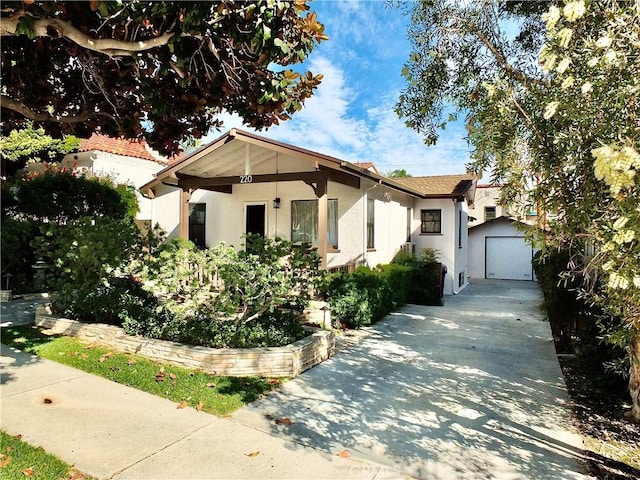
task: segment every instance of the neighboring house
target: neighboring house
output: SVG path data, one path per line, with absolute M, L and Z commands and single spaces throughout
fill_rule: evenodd
M 117 183 L 128 184 L 135 188 L 138 195 L 140 209 L 137 216 L 137 223 L 142 227 L 148 228 L 151 224 L 152 216 L 152 202 L 148 199 L 141 196 L 137 190 L 142 185 L 154 178 L 154 174 L 169 164 L 168 160 L 160 156 L 148 147 L 144 141 L 139 142 L 122 139 L 115 139 L 104 135 L 94 134 L 88 139 L 81 139 L 77 153 L 67 154 L 61 163 L 68 168 L 75 168 L 90 175 L 109 176 Z
M 531 206 L 517 205 L 519 204 L 506 205 L 501 202 L 501 185 L 491 184 L 476 184 L 476 191 L 474 203 L 469 208 L 469 227 L 475 226 L 502 216 L 507 216 L 527 224 L 536 224 L 538 221 L 538 216 L 535 208 Z
M 448 270 L 444 293 L 459 292 L 467 283 L 467 205 L 473 201 L 475 182 L 472 174 L 392 179 L 377 174 L 373 165 L 365 164 L 361 166 L 315 152 L 239 130 L 233 129 L 206 146 L 166 167 L 140 189 L 148 198 L 153 198 L 152 221 L 166 229 L 170 235 L 190 239 L 199 246 L 210 247 L 221 242 L 241 247 L 244 235 L 250 233 L 283 238 L 295 242 L 307 242 L 317 246 L 324 268 L 333 269 L 349 264 L 373 266 L 390 262 L 400 249 L 419 252 L 426 247 L 436 248 Z
M 485 279 L 536 280 L 531 261 L 535 252 L 534 248 L 525 240 L 524 233 L 520 227 L 525 227 L 526 225 L 510 217 L 500 216 L 469 228 L 469 275 L 471 279 Z

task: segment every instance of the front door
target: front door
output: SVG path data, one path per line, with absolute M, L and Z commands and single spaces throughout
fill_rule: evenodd
M 266 204 L 255 204 L 253 205 L 246 205 L 245 226 L 245 231 L 246 235 L 258 235 L 264 238 L 266 233 Z

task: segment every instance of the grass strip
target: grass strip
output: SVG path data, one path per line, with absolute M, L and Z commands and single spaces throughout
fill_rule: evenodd
M 72 480 L 91 479 L 68 464 L 48 453 L 41 447 L 35 447 L 21 440 L 19 435 L 13 437 L 0 429 L 0 477 L 7 479 L 25 479 L 32 478 L 40 480 Z
M 2 328 L 2 343 L 23 351 L 76 368 L 137 389 L 174 401 L 182 408 L 190 406 L 199 410 L 221 416 L 227 415 L 246 404 L 251 402 L 281 385 L 284 380 L 255 377 L 234 377 L 214 376 L 195 369 L 189 369 L 151 360 L 135 355 L 120 353 L 96 344 L 88 344 L 72 337 L 45 335 L 39 327 L 29 326 Z

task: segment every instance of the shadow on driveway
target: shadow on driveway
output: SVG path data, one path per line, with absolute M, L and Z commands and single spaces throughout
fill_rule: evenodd
M 347 450 L 354 458 L 384 466 L 382 478 L 391 478 L 403 474 L 425 479 L 480 478 L 572 479 L 585 478 L 579 460 L 584 459 L 579 436 L 572 431 L 564 381 L 557 361 L 549 327 L 538 310 L 541 299 L 536 283 L 483 281 L 470 286 L 460 295 L 446 298 L 444 307 L 407 306 L 372 327 L 370 336 L 287 384 L 279 391 L 235 413 L 233 419 L 257 429 L 335 454 Z M 285 418 L 292 420 L 290 425 L 277 421 Z

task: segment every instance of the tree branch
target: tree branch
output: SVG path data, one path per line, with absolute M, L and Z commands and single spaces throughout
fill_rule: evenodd
M 83 48 L 111 56 L 129 56 L 135 53 L 149 50 L 161 46 L 166 45 L 175 34 L 173 33 L 166 33 L 160 36 L 140 41 L 124 41 L 113 39 L 93 39 L 85 34 L 69 23 L 56 18 L 51 19 L 40 19 L 34 20 L 33 27 L 35 36 L 44 37 L 42 36 L 51 37 L 50 30 L 54 29 L 58 35 L 67 38 Z M 0 36 L 15 36 L 18 24 L 20 20 L 21 16 L 14 16 L 9 18 L 5 17 L 0 18 Z
M 5 95 L 0 95 L 0 109 L 8 109 L 16 112 L 31 120 L 39 122 L 74 123 L 78 123 L 86 121 L 91 118 L 97 116 L 106 116 L 115 121 L 115 117 L 105 112 L 93 112 L 88 110 L 84 110 L 76 115 L 68 115 L 64 116 L 60 115 L 52 115 L 46 112 L 36 112 L 20 102 L 16 101 Z
M 476 26 L 474 30 L 478 38 L 484 44 L 494 57 L 497 62 L 514 78 L 525 85 L 533 83 L 541 85 L 544 85 L 544 82 L 526 75 L 521 71 L 515 68 L 509 63 L 505 57 L 480 29 Z

